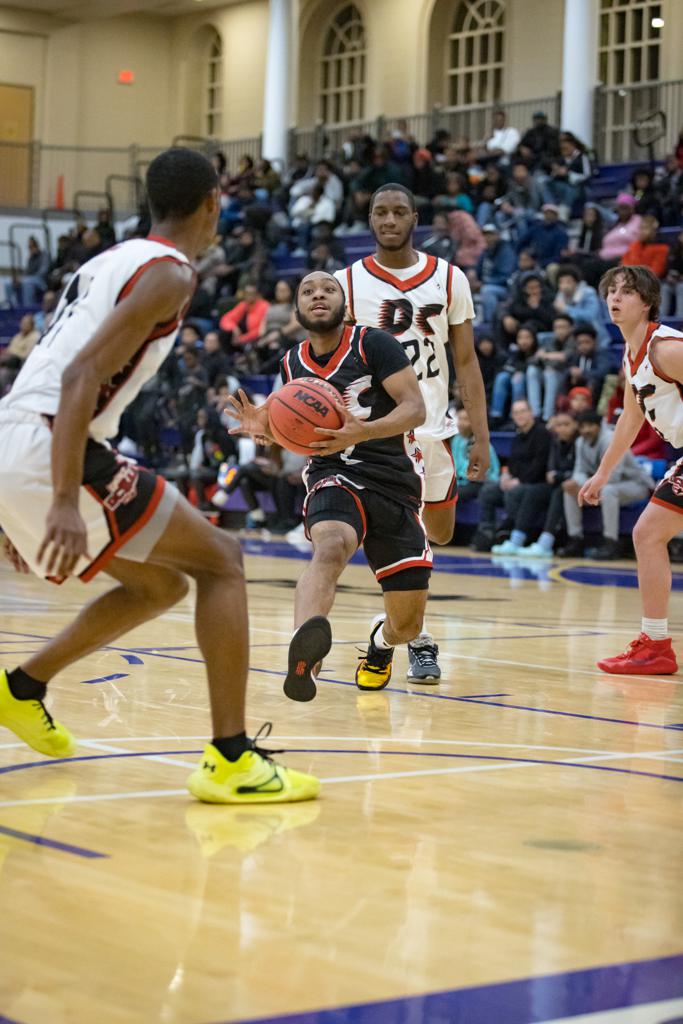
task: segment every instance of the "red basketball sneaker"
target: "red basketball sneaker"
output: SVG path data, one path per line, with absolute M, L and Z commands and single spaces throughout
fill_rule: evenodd
M 653 640 L 646 634 L 641 632 L 639 636 L 629 644 L 625 652 L 614 657 L 601 660 L 596 666 L 605 672 L 615 674 L 663 674 L 667 675 L 676 673 L 678 668 L 676 657 L 669 638 L 662 640 Z

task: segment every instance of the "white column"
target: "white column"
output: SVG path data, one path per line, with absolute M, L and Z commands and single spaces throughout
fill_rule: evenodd
M 287 159 L 287 134 L 289 125 L 291 92 L 292 58 L 291 38 L 292 32 L 292 13 L 291 0 L 270 0 L 270 14 L 264 97 L 263 136 L 262 154 L 266 159 L 281 161 L 284 167 Z
M 598 0 L 565 0 L 564 18 L 561 128 L 574 134 L 589 146 L 593 145 L 593 113 L 594 91 L 597 81 L 598 41 Z

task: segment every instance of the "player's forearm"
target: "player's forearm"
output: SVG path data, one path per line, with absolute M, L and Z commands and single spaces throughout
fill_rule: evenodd
M 96 376 L 81 367 L 77 372 L 68 368 L 63 374 L 61 399 L 53 424 L 52 455 L 52 478 L 54 499 L 77 505 L 82 482 L 85 453 L 89 426 L 97 399 L 100 383 Z
M 485 389 L 478 360 L 475 358 L 461 364 L 456 361 L 456 394 L 463 404 L 469 416 L 474 437 L 478 441 L 489 441 L 489 435 Z
M 386 416 L 365 424 L 365 428 L 367 435 L 366 440 L 388 438 L 404 433 L 421 425 L 427 416 L 423 398 L 419 396 L 407 398 L 400 402 L 393 411 Z
M 625 409 L 620 416 L 611 441 L 601 460 L 598 471 L 602 475 L 609 477 L 633 443 L 643 422 L 643 418 L 638 412 Z

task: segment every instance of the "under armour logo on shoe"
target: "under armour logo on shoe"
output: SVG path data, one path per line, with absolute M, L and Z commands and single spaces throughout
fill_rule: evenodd
M 212 772 L 216 772 L 216 765 L 213 763 L 209 763 L 211 762 L 204 761 L 202 767 Z

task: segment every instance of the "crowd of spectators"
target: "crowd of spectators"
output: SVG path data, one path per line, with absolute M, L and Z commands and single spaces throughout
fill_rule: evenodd
M 513 536 L 500 541 L 525 549 L 531 513 L 548 503 L 544 545 L 559 533 L 558 521 L 571 519 L 570 539 L 578 541 L 577 525 L 568 508 L 573 475 L 566 476 L 570 426 L 584 438 L 620 390 L 610 351 L 607 313 L 595 287 L 605 269 L 620 264 L 648 264 L 663 283 L 663 317 L 683 317 L 683 230 L 671 246 L 658 241 L 659 229 L 683 224 L 683 154 L 680 149 L 655 170 L 639 167 L 613 202 L 586 202 L 595 160 L 580 139 L 551 125 L 540 110 L 525 131 L 509 124 L 504 110 L 497 110 L 489 136 L 476 142 L 439 129 L 425 145 L 412 138 L 404 122 L 380 141 L 353 129 L 334 159 L 312 161 L 302 154 L 282 173 L 269 160 L 244 156 L 236 168 L 228 168 L 221 152 L 213 157 L 220 181 L 222 206 L 216 239 L 196 262 L 198 286 L 174 351 L 123 418 L 124 448 L 156 465 L 205 507 L 220 476 L 213 507 L 224 507 L 239 488 L 254 523 L 261 521 L 258 493 L 271 493 L 279 527 L 290 527 L 299 504 L 301 467 L 285 453 L 264 452 L 228 434 L 227 396 L 255 375 L 273 375 L 284 352 L 304 336 L 293 309 L 295 281 L 308 269 L 336 270 L 346 265 L 346 247 L 368 231 L 368 205 L 374 189 L 391 181 L 400 181 L 415 192 L 422 250 L 458 264 L 469 278 L 475 304 L 477 349 L 489 403 L 491 427 L 514 429 L 518 440 L 527 436 L 521 420 L 531 419 L 530 437 L 542 437 L 548 446 L 518 474 L 511 461 L 501 472 L 496 459 L 480 494 L 462 480 L 467 497 L 479 497 L 483 511 L 477 545 L 496 543 L 496 508 L 503 506 Z M 49 325 L 60 292 L 81 265 L 118 241 L 108 210 L 100 210 L 93 224 L 81 220 L 58 239 L 52 255 L 32 236 L 25 270 L 6 283 L 5 303 L 35 308 L 0 357 L 0 394 L 7 389 L 40 333 Z M 462 473 L 467 426 L 460 411 L 461 434 L 453 453 Z M 150 224 L 144 209 L 123 235 L 146 234 Z M 603 537 L 612 541 L 613 517 L 607 516 Z M 518 492 L 515 480 L 536 490 Z

